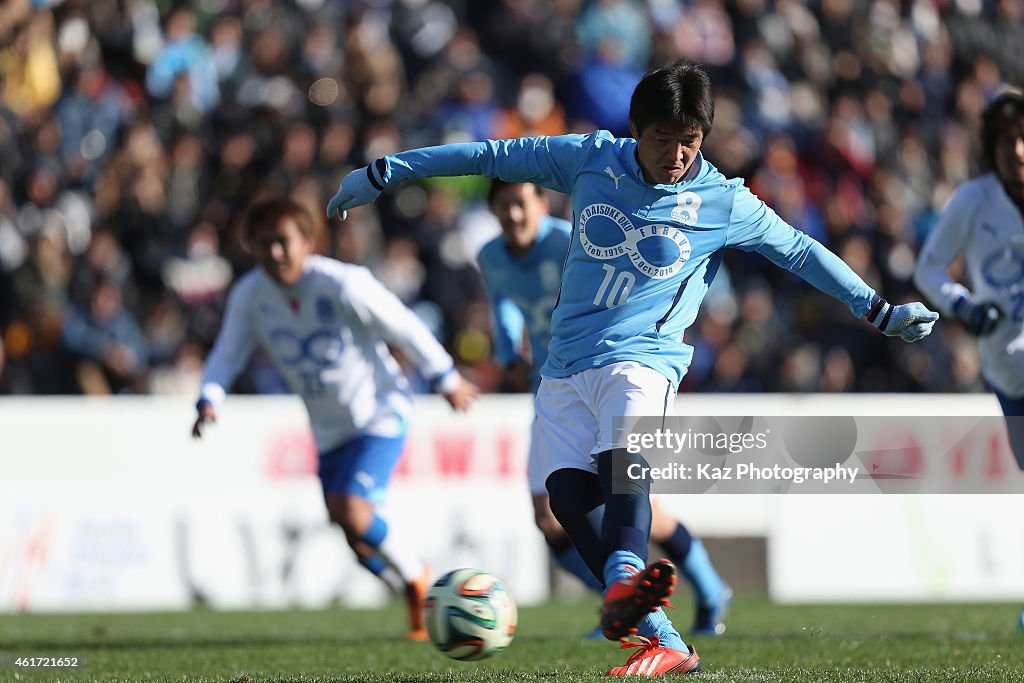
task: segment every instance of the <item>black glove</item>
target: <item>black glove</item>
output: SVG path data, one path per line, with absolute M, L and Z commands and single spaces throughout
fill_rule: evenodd
M 977 303 L 970 301 L 967 297 L 962 295 L 953 303 L 953 312 L 968 331 L 977 336 L 984 336 L 989 334 L 993 331 L 1004 316 L 1003 312 L 992 302 L 981 302 Z

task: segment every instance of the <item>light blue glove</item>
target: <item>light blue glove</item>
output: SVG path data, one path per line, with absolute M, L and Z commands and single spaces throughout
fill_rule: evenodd
M 336 214 L 340 220 L 346 220 L 348 209 L 363 205 L 374 201 L 380 194 L 384 188 L 384 183 L 379 174 L 385 169 L 385 163 L 383 159 L 378 159 L 374 164 L 354 170 L 343 179 L 338 191 L 328 202 L 326 213 L 329 220 Z
M 867 320 L 877 327 L 887 336 L 900 336 L 905 342 L 915 342 L 929 335 L 934 324 L 939 318 L 939 314 L 928 309 L 923 304 L 916 302 L 894 306 L 876 294 L 867 315 Z

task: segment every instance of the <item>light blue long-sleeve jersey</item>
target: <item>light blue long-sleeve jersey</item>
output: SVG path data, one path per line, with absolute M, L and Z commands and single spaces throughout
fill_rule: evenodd
M 506 368 L 522 358 L 522 343 L 524 322 L 529 335 L 533 367 L 538 370 L 546 362 L 548 345 L 551 339 L 551 316 L 557 300 L 562 278 L 562 271 L 571 238 L 571 224 L 559 218 L 546 216 L 541 219 L 535 241 L 521 258 L 510 253 L 501 235 L 485 244 L 478 255 L 478 262 L 486 281 L 495 317 L 495 351 L 499 362 Z
M 692 322 L 721 261 L 725 247 L 757 252 L 846 304 L 857 318 L 867 314 L 874 291 L 841 260 L 815 240 L 786 223 L 736 179 L 727 179 L 699 154 L 687 178 L 673 186 L 646 183 L 636 156 L 637 142 L 600 131 L 589 134 L 464 143 L 417 149 L 389 156 L 371 168 L 384 184 L 411 178 L 478 174 L 514 182 L 531 182 L 570 195 L 574 212 L 572 240 L 565 264 L 562 289 L 552 316 L 552 335 L 542 376 L 567 377 L 587 369 L 624 361 L 635 361 L 658 371 L 678 386 L 692 358 L 692 347 L 683 342 L 683 333 Z

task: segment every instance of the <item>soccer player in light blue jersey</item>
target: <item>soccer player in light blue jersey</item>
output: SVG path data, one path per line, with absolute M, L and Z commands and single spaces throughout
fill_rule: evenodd
M 514 374 L 527 374 L 535 391 L 539 380 L 539 368 L 544 364 L 551 335 L 550 319 L 561 285 L 562 268 L 571 240 L 571 223 L 549 215 L 547 199 L 540 187 L 531 183 L 507 183 L 495 178 L 488 193 L 488 204 L 501 225 L 502 234 L 484 245 L 476 258 L 486 281 L 495 319 L 495 351 L 501 365 Z M 693 586 L 697 601 L 696 617 L 691 633 L 698 635 L 719 635 L 725 631 L 724 614 L 733 593 L 715 570 L 701 541 L 691 535 L 686 527 L 662 510 L 655 498 L 652 502 L 651 540 L 660 546 Z M 603 589 L 601 582 L 587 566 L 550 509 L 542 464 L 536 449 L 537 441 L 532 439 L 528 460 L 528 478 L 536 523 L 558 564 L 595 591 Z M 599 529 L 602 515 L 591 515 L 591 522 Z M 524 346 L 524 327 L 529 337 L 529 351 Z
M 648 72 L 634 90 L 630 103 L 631 138 L 616 138 L 604 130 L 589 134 L 487 141 L 422 148 L 387 156 L 349 174 L 329 202 L 326 213 L 344 218 L 347 209 L 373 201 L 385 187 L 409 178 L 476 174 L 535 184 L 570 195 L 574 212 L 572 240 L 563 272 L 563 285 L 552 316 L 552 335 L 536 399 L 538 453 L 544 467 L 551 508 L 585 560 L 606 586 L 601 620 L 607 638 L 618 641 L 637 629 L 643 639 L 625 665 L 611 669 L 609 675 L 656 675 L 699 671 L 699 657 L 681 638 L 659 606 L 667 603 L 675 582 L 675 567 L 667 559 L 646 563 L 650 526 L 650 480 L 629 480 L 625 491 L 614 470 L 642 458 L 628 452 L 623 418 L 666 414 L 690 361 L 693 349 L 682 341 L 728 247 L 757 252 L 844 303 L 855 317 L 865 317 L 885 334 L 913 342 L 929 334 L 938 315 L 918 302 L 892 306 L 828 249 L 782 220 L 738 179 L 726 179 L 699 150 L 713 123 L 713 102 L 709 77 L 701 67 L 682 61 Z M 603 503 L 605 510 L 600 534 L 596 534 L 586 517 Z

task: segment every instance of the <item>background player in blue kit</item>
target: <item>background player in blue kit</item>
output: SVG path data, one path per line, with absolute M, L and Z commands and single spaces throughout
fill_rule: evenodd
M 426 640 L 422 609 L 430 582 L 429 569 L 411 544 L 402 540 L 380 513 L 387 487 L 404 445 L 412 401 L 410 387 L 386 344 L 401 348 L 456 410 L 466 410 L 477 396 L 477 387 L 461 378 L 451 358 L 422 322 L 364 268 L 313 254 L 314 223 L 308 211 L 288 198 L 262 200 L 250 209 L 245 226 L 251 253 L 259 265 L 239 280 L 229 296 L 220 333 L 204 367 L 193 437 L 200 437 L 206 424 L 216 419 L 218 407 L 238 374 L 244 369 L 257 343 L 267 352 L 291 389 L 302 398 L 310 418 L 319 455 L 319 474 L 330 519 L 341 527 L 360 563 L 406 599 L 410 620 L 409 639 Z
M 626 664 L 609 670 L 609 675 L 686 673 L 700 670 L 700 658 L 679 636 L 661 608 L 674 588 L 675 568 L 667 559 L 646 563 L 650 526 L 650 481 L 634 480 L 612 490 L 618 469 L 643 459 L 626 451 L 628 433 L 620 418 L 666 414 L 693 353 L 682 340 L 719 266 L 725 247 L 758 252 L 844 303 L 856 317 L 865 317 L 885 334 L 914 342 L 929 334 L 938 315 L 919 303 L 890 305 L 827 248 L 783 221 L 737 179 L 727 179 L 699 153 L 701 144 L 711 128 L 714 113 L 709 76 L 699 66 L 680 61 L 647 73 L 634 90 L 630 103 L 631 138 L 616 138 L 604 130 L 589 134 L 485 141 L 423 148 L 386 156 L 347 175 L 326 209 L 329 216 L 374 200 L 387 186 L 409 178 L 475 174 L 534 183 L 572 196 L 573 236 L 563 273 L 563 285 L 552 316 L 552 337 L 536 399 L 538 453 L 544 466 L 552 510 L 589 566 L 607 585 L 601 622 L 608 639 L 623 639 L 636 628 L 644 638 Z M 600 535 L 590 525 L 587 515 L 604 503 L 605 511 Z
M 488 193 L 488 204 L 501 225 L 502 234 L 484 245 L 477 258 L 487 284 L 495 318 L 495 349 L 500 364 L 514 374 L 528 376 L 534 391 L 539 381 L 539 368 L 544 364 L 551 335 L 550 319 L 561 285 L 562 268 L 571 239 L 571 223 L 548 214 L 548 202 L 540 187 L 531 183 L 508 183 L 495 178 Z M 669 515 L 653 499 L 652 506 L 651 537 L 679 567 L 693 587 L 697 598 L 696 616 L 691 633 L 698 635 L 716 635 L 725 632 L 724 614 L 732 593 L 715 570 L 701 541 L 693 537 L 683 525 Z M 557 562 L 593 590 L 601 590 L 602 584 L 586 565 L 550 509 L 542 464 L 532 441 L 528 461 L 528 477 L 536 523 Z M 529 350 L 524 347 L 524 326 L 529 338 Z M 600 514 L 590 516 L 599 529 Z

